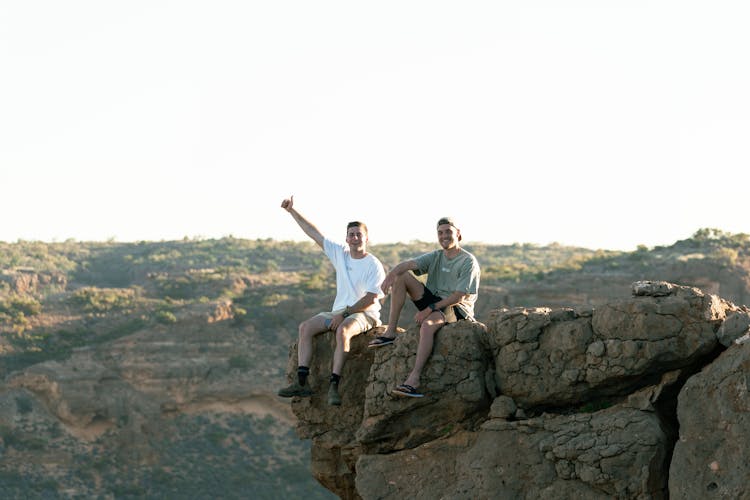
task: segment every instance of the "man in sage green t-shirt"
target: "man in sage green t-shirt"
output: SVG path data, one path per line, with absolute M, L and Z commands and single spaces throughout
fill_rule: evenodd
M 404 382 L 391 391 L 394 395 L 412 397 L 423 397 L 419 387 L 421 373 L 432 352 L 435 334 L 446 324 L 462 319 L 474 321 L 474 309 L 480 281 L 480 268 L 477 260 L 472 254 L 460 247 L 461 233 L 451 217 L 440 218 L 437 224 L 437 238 L 442 248 L 400 263 L 388 273 L 381 286 L 384 293 L 391 292 L 391 304 L 387 329 L 382 335 L 370 342 L 369 347 L 377 347 L 393 344 L 396 335 L 399 317 L 407 294 L 418 309 L 414 319 L 420 326 L 417 353 L 414 367 Z M 427 273 L 427 278 L 424 284 L 414 276 Z

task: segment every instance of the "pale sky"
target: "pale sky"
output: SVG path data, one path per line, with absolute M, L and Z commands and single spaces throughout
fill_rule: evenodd
M 89 1 L 17 0 L 0 4 L 0 240 L 171 240 L 185 237 L 302 240 L 307 238 L 279 203 L 293 193 L 296 207 L 331 238 L 343 241 L 348 220 L 368 222 L 371 243 L 435 241 L 435 221 L 446 214 L 458 218 L 465 241 L 498 244 L 555 242 L 592 248 L 634 250 L 638 244 L 667 246 L 705 226 L 750 234 L 750 28 L 750 1 L 408 1 Z

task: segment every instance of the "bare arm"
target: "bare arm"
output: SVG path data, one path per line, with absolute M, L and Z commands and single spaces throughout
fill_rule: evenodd
M 368 292 L 355 303 L 347 308 L 350 315 L 356 312 L 361 312 L 365 310 L 376 302 L 379 294 Z
M 394 267 L 386 276 L 381 286 L 382 291 L 387 294 L 388 294 L 391 287 L 395 280 L 404 273 L 408 271 L 417 269 L 417 264 L 415 260 L 408 260 L 402 262 Z
M 305 233 L 312 239 L 323 249 L 323 241 L 324 237 L 317 227 L 309 221 L 295 209 L 293 207 L 293 194 L 291 197 L 282 201 L 281 207 L 290 213 L 295 220 Z

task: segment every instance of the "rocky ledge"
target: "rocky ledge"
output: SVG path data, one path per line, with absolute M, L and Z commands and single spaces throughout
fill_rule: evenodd
M 631 296 L 592 309 L 506 308 L 492 311 L 486 324 L 463 321 L 445 327 L 437 336 L 433 353 L 422 379 L 423 399 L 391 397 L 389 390 L 404 379 L 413 362 L 419 330 L 411 328 L 401 334 L 393 345 L 374 349 L 366 346 L 377 330 L 355 338 L 344 370 L 341 388 L 343 406 L 327 406 L 326 393 L 334 341 L 331 335 L 316 337 L 310 383 L 315 392 L 314 397 L 292 399 L 299 437 L 312 440 L 312 473 L 319 482 L 343 499 L 427 498 L 514 498 L 639 499 L 750 498 L 747 478 L 750 472 L 750 340 L 750 310 L 696 289 L 663 282 L 634 282 Z M 287 373 L 291 381 L 296 371 L 296 346 L 291 346 Z

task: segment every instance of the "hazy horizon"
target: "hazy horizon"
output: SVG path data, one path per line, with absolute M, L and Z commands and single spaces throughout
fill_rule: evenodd
M 669 245 L 705 227 L 733 233 L 750 233 L 745 200 L 750 182 L 750 66 L 741 63 L 750 44 L 750 4 L 737 1 L 710 3 L 669 0 L 612 4 L 593 1 L 429 2 L 247 2 L 153 1 L 113 2 L 43 0 L 0 4 L 0 110 L 0 211 L 0 241 L 161 241 L 225 237 L 302 241 L 306 237 L 279 204 L 293 194 L 297 208 L 334 240 L 350 220 L 366 221 L 372 244 L 435 240 L 435 220 L 448 214 L 459 220 L 465 241 L 493 244 L 523 243 L 620 250 Z
M 244 237 L 229 234 L 215 237 L 193 236 L 186 235 L 181 238 L 149 240 L 122 240 L 111 238 L 104 240 L 81 240 L 74 238 L 68 238 L 64 240 L 31 240 L 19 239 L 15 241 L 0 240 L 1 243 L 9 244 L 28 243 L 35 243 L 52 244 L 70 242 L 85 244 L 92 243 L 108 243 L 127 244 L 150 243 L 163 243 L 187 241 L 204 241 L 219 240 L 225 238 L 234 238 L 240 240 L 268 240 L 281 243 L 290 242 L 297 243 L 304 242 L 315 243 L 306 235 L 296 238 L 288 238 L 288 239 Z M 720 228 L 698 228 L 693 233 L 677 240 L 653 245 L 639 244 L 632 249 L 610 248 L 600 247 L 596 248 L 573 244 L 566 244 L 554 241 L 543 243 L 516 241 L 499 243 L 476 240 L 463 240 L 461 245 L 477 245 L 500 246 L 527 245 L 542 247 L 557 245 L 567 247 L 581 248 L 591 250 L 626 251 L 635 251 L 641 245 L 651 248 L 669 246 L 682 240 L 689 239 L 700 229 L 713 229 L 732 234 L 741 234 L 724 231 Z M 375 242 L 371 240 L 368 245 L 382 245 L 424 243 L 428 244 L 433 243 L 438 247 L 437 241 L 416 239 L 405 241 L 383 241 Z M 344 236 L 338 239 L 344 244 Z M 335 241 L 337 241 L 335 237 L 327 235 Z

